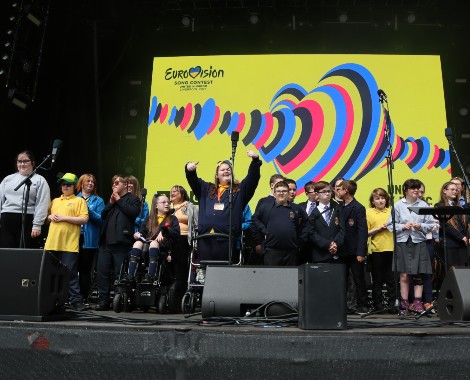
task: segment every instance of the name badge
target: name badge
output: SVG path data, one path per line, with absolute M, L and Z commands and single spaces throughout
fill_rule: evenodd
M 224 204 L 222 203 L 215 203 L 214 206 L 214 210 L 223 211 L 224 209 Z

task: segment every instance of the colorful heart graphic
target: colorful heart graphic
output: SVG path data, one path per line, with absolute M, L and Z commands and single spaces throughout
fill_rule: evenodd
M 218 128 L 220 133 L 244 132 L 243 145 L 254 144 L 265 162 L 273 162 L 278 171 L 303 184 L 311 180 L 329 179 L 340 177 L 358 180 L 380 165 L 384 167 L 383 163 L 389 144 L 385 137 L 386 117 L 387 110 L 376 100 L 378 85 L 372 73 L 361 64 L 347 63 L 333 68 L 322 77 L 315 88 L 309 91 L 297 84 L 288 84 L 279 89 L 272 99 L 269 111 L 252 110 L 249 114 L 227 111 L 222 113 L 213 98 L 207 99 L 203 105 L 190 103 L 183 107 L 171 107 L 158 103 L 157 97 L 153 96 L 148 122 L 149 126 L 157 121 L 164 122 L 168 115 L 168 123 L 194 134 L 198 141 Z M 390 122 L 390 134 L 393 160 L 403 160 L 414 173 L 423 168 L 429 160 L 426 169 L 438 168 L 450 172 L 450 151 L 435 146 L 425 137 L 404 139 L 396 134 L 394 126 Z M 199 74 L 200 67 L 190 68 L 190 75 Z
M 189 70 L 189 74 L 193 79 L 197 77 L 201 72 L 201 66 L 197 66 L 195 67 L 191 67 Z

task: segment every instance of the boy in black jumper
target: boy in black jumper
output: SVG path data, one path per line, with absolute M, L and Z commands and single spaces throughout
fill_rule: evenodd
M 294 203 L 288 202 L 288 183 L 281 181 L 274 186 L 274 194 L 275 202 L 265 203 L 261 208 L 256 210 L 258 217 L 260 232 L 265 238 L 263 245 L 264 251 L 264 264 L 271 266 L 293 266 L 297 265 L 299 251 L 306 242 L 308 237 L 307 216 L 304 210 Z

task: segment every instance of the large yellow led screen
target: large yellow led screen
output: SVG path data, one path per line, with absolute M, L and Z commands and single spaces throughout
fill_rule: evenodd
M 152 192 L 166 192 L 176 183 L 188 189 L 183 166 L 189 161 L 199 161 L 198 175 L 207 181 L 213 181 L 216 163 L 220 160 L 229 159 L 232 153 L 231 132 L 238 131 L 240 137 L 235 158 L 235 177 L 240 180 L 245 177 L 249 162 L 245 151 L 252 149 L 258 152 L 263 162 L 261 180 L 251 206 L 269 192 L 269 177 L 276 172 L 297 181 L 299 202 L 304 201 L 303 186 L 308 181 L 331 180 L 341 177 L 358 181 L 357 199 L 366 205 L 371 191 L 378 186 L 390 190 L 386 156 L 390 153 L 393 163 L 393 180 L 396 199 L 401 196 L 401 186 L 407 178 L 416 178 L 425 182 L 428 202 L 437 202 L 440 186 L 450 178 L 450 156 L 445 136 L 446 120 L 440 56 L 369 55 L 245 55 L 239 56 L 154 57 L 150 104 L 145 172 L 145 186 Z M 384 91 L 386 97 L 379 101 L 379 90 Z

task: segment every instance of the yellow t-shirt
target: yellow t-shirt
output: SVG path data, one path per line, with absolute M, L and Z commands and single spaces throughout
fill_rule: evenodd
M 80 225 L 76 225 L 68 222 L 58 222 L 60 223 L 51 222 L 44 249 L 47 250 L 54 251 L 79 252 Z M 81 217 L 88 217 L 88 208 L 86 202 L 83 198 L 74 195 L 67 197 L 62 196 L 53 200 L 50 207 L 49 214 L 57 214 L 66 216 Z
M 187 202 L 185 202 L 181 205 L 179 205 L 175 208 L 175 212 L 174 214 L 177 218 L 179 223 L 180 229 L 180 235 L 187 236 L 188 234 L 188 223 L 189 217 L 187 211 Z
M 393 233 L 387 230 L 383 230 L 370 237 L 370 248 L 371 252 L 378 252 L 393 251 L 394 247 L 393 238 Z M 391 210 L 390 208 L 386 208 L 383 210 L 379 210 L 375 208 L 366 208 L 366 214 L 368 230 L 380 227 L 381 226 L 388 222 L 388 220 Z

